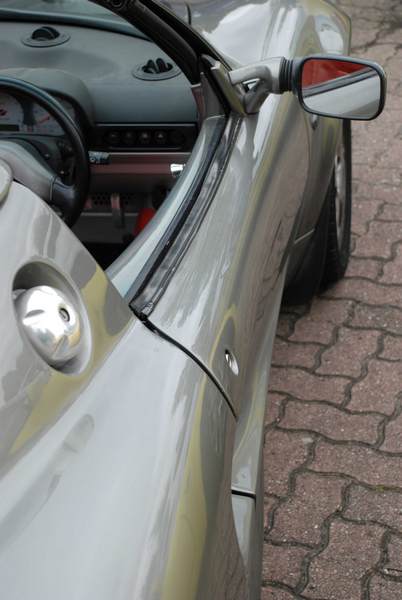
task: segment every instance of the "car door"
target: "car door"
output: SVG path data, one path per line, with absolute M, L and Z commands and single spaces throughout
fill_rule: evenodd
M 310 121 L 292 94 L 268 97 L 257 114 L 247 115 L 232 114 L 227 123 L 224 139 L 210 170 L 221 173 L 208 208 L 184 253 L 174 244 L 166 260 L 151 281 L 132 302 L 136 314 L 164 337 L 183 348 L 209 373 L 224 394 L 237 421 L 231 480 L 236 524 L 248 573 L 252 573 L 259 561 L 262 526 L 260 512 L 262 497 L 261 458 L 263 442 L 263 428 L 270 359 L 289 257 L 298 233 L 310 174 L 311 132 Z M 237 65 L 281 55 L 291 59 L 309 52 L 323 52 L 325 39 L 321 34 L 320 15 L 331 23 L 331 11 L 325 3 L 316 5 L 316 19 L 312 19 L 308 2 L 295 3 L 283 1 L 266 3 L 222 2 L 190 2 L 192 22 L 200 35 L 216 50 L 214 56 Z M 340 21 L 333 28 L 346 48 L 348 35 L 346 22 Z M 155 3 L 145 2 L 152 10 Z M 209 52 L 204 45 L 201 52 Z
M 138 320 L 89 253 L 46 203 L 25 187 L 12 181 L 12 171 L 0 160 L 0 252 L 2 259 L 0 362 L 1 393 L 0 416 L 0 596 L 12 600 L 28 598 L 44 600 L 158 598 L 172 599 L 246 597 L 246 578 L 233 521 L 230 496 L 231 454 L 236 423 L 224 397 L 207 375 L 188 355 L 150 330 Z M 63 355 L 64 344 L 74 323 L 72 354 Z
M 226 395 L 238 422 L 238 429 L 233 472 L 233 488 L 254 498 L 258 490 L 262 428 L 256 422 L 264 409 L 271 349 L 291 249 L 298 233 L 310 170 L 311 126 L 297 99 L 290 93 L 280 96 L 270 95 L 256 114 L 232 114 L 227 123 L 224 146 L 210 171 L 221 173 L 209 207 L 186 251 L 173 267 L 167 262 L 162 268 L 173 273 L 167 285 L 155 276 L 151 284 L 132 303 L 137 313 L 165 336 L 187 350 L 213 377 Z M 237 65 L 281 55 L 291 58 L 303 55 L 306 51 L 322 51 L 326 38 L 321 33 L 322 15 L 330 22 L 331 11 L 326 4 L 318 4 L 312 19 L 309 2 L 273 2 L 245 3 L 232 1 L 223 3 L 205 2 L 190 2 L 192 22 L 203 41 L 201 52 L 208 52 L 208 45 L 214 47 L 214 60 L 224 60 Z M 346 22 L 340 21 L 334 28 L 343 44 L 347 38 Z M 154 11 L 155 2 L 144 3 Z

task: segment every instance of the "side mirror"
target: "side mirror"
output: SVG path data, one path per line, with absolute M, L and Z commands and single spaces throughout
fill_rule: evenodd
M 376 118 L 382 111 L 385 103 L 386 91 L 386 77 L 382 68 L 374 62 L 359 60 L 336 56 L 310 56 L 293 62 L 292 83 L 293 90 L 298 96 L 301 104 L 306 111 L 315 114 L 337 118 L 359 120 L 370 120 Z
M 283 57 L 271 58 L 229 71 L 226 76 L 222 68 L 216 65 L 211 69 L 221 90 L 234 110 L 243 114 L 256 114 L 269 94 L 282 94 L 291 90 L 297 95 L 303 108 L 310 113 L 341 119 L 358 120 L 370 120 L 376 118 L 383 110 L 386 94 L 386 76 L 384 71 L 377 63 L 341 56 L 316 55 L 290 60 Z M 233 87 L 228 89 L 227 78 Z

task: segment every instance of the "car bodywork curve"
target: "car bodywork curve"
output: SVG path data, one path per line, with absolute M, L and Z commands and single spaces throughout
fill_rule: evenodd
M 6 424 L 1 440 L 0 588 L 8 600 L 27 598 L 55 599 L 88 598 L 126 600 L 130 598 L 178 600 L 226 598 L 233 600 L 258 597 L 262 529 L 261 504 L 263 500 L 261 469 L 268 368 L 283 289 L 289 274 L 296 272 L 318 218 L 333 165 L 332 161 L 340 134 L 340 123 L 331 119 L 318 119 L 305 114 L 292 94 L 269 97 L 257 115 L 228 119 L 226 134 L 232 141 L 216 174 L 219 186 L 187 247 L 179 257 L 163 290 L 150 281 L 135 299 L 128 294 L 138 274 L 138 265 L 128 253 L 105 274 L 75 237 L 40 199 L 14 182 L 8 190 L 0 211 L 0 246 L 10 260 L 1 282 L 9 292 L 3 297 L 1 355 L 7 357 L 7 378 L 3 378 L 2 422 Z M 296 57 L 311 53 L 349 53 L 350 27 L 346 17 L 327 2 L 316 0 L 290 0 L 246 3 L 232 2 L 191 2 L 191 24 L 234 65 L 274 56 Z M 83 298 L 89 359 L 77 373 L 55 372 L 34 354 L 15 318 L 12 292 L 30 284 L 39 272 L 51 282 L 65 281 L 75 295 Z M 16 576 L 16 567 L 23 569 L 24 577 Z M 38 265 L 26 271 L 26 264 Z

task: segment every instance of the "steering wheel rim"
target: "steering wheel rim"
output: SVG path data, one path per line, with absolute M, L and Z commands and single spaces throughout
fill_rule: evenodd
M 66 224 L 73 225 L 80 215 L 88 195 L 90 176 L 90 166 L 88 153 L 80 126 L 70 116 L 63 106 L 51 95 L 42 89 L 22 79 L 0 75 L 0 91 L 28 96 L 44 109 L 55 119 L 69 139 L 73 150 L 75 161 L 74 177 L 71 185 L 66 185 L 56 173 L 52 182 L 51 197 L 45 201 L 59 209 Z

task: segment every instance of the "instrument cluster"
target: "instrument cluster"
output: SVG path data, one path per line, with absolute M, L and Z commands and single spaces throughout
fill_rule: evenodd
M 6 93 L 0 93 L 0 135 L 6 133 L 18 133 L 49 136 L 63 136 L 63 130 L 54 118 L 44 109 L 36 103 L 28 98 L 19 97 Z M 65 108 L 73 120 L 77 120 L 77 115 L 74 107 L 66 98 L 55 97 Z

